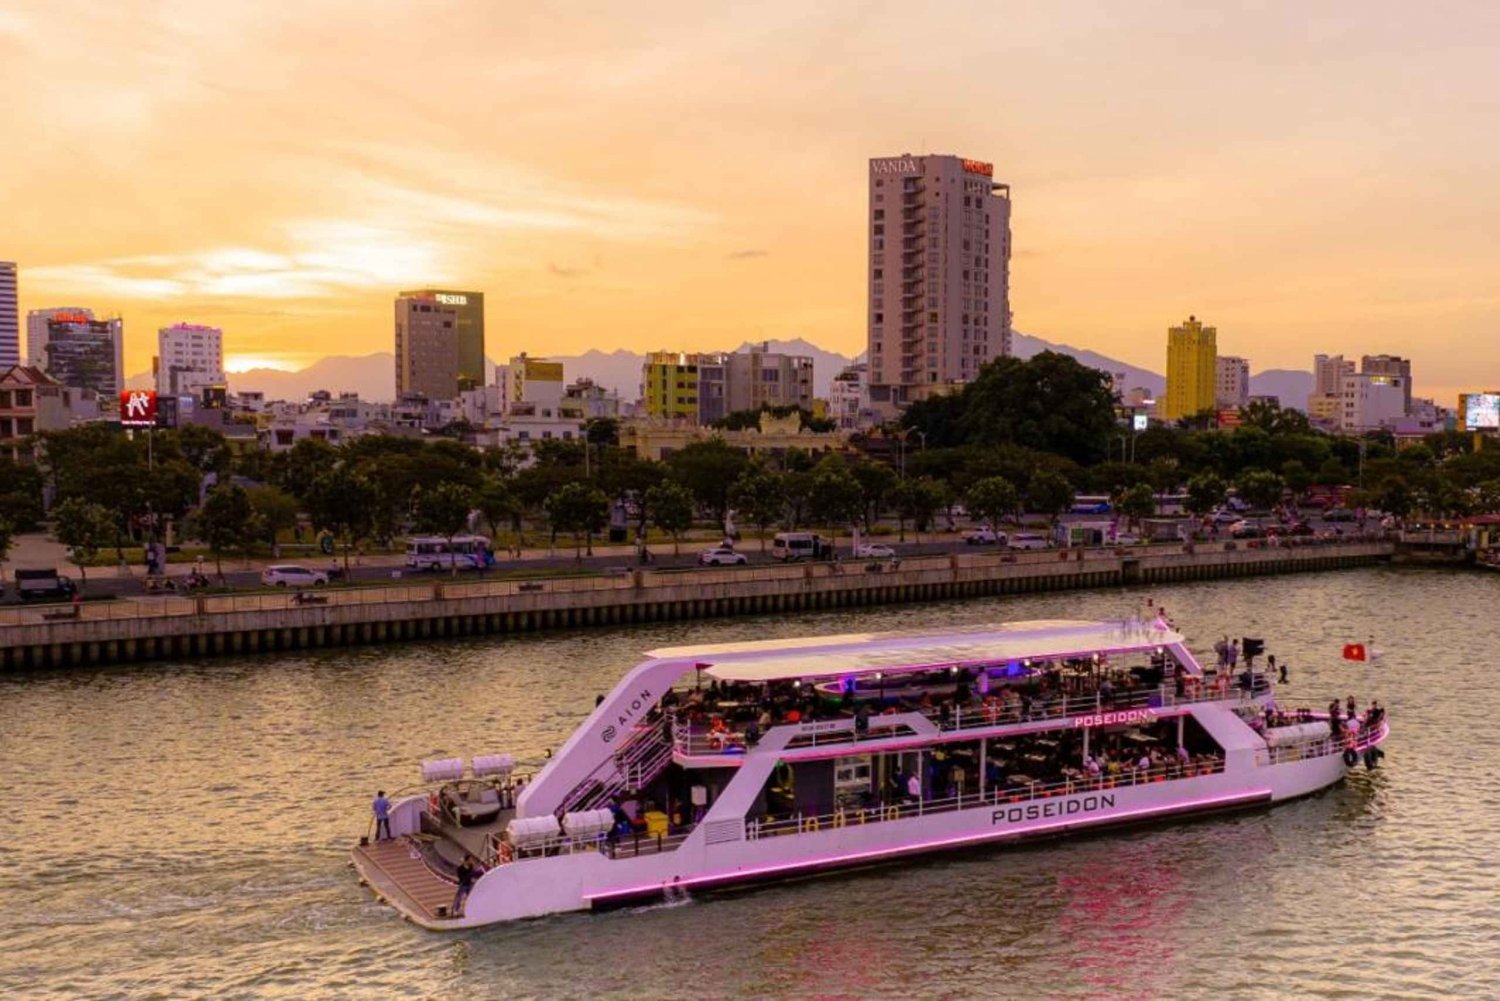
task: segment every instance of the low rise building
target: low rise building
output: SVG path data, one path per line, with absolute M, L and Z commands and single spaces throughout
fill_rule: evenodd
M 0 371 L 0 453 L 18 461 L 30 461 L 33 457 L 31 437 L 40 432 L 66 429 L 74 424 L 99 418 L 100 410 L 97 394 L 91 390 L 65 386 L 35 366 L 12 365 Z
M 800 450 L 815 455 L 848 449 L 849 433 L 842 430 L 831 432 L 812 432 L 801 427 L 800 415 L 794 413 L 781 418 L 762 412 L 758 428 L 737 431 L 703 427 L 689 420 L 665 420 L 658 418 L 635 418 L 622 424 L 620 434 L 621 446 L 633 449 L 638 458 L 660 462 L 690 444 L 717 438 L 747 453 L 779 460 L 792 450 Z
M 1405 380 L 1399 377 L 1361 373 L 1343 377 L 1337 430 L 1347 433 L 1356 433 L 1390 427 L 1406 414 Z

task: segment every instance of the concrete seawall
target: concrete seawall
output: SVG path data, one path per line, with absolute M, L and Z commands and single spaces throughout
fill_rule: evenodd
M 976 552 L 882 561 L 674 571 L 631 570 L 605 576 L 492 581 L 441 578 L 429 583 L 318 592 L 319 603 L 298 605 L 285 593 L 193 598 L 143 599 L 84 605 L 76 610 L 44 607 L 0 610 L 0 670 L 12 671 L 145 660 L 293 650 L 414 639 L 783 612 L 1077 588 L 1142 584 L 1351 567 L 1389 561 L 1396 546 L 1386 540 L 1288 547 L 1256 547 L 1231 543 L 1012 553 Z

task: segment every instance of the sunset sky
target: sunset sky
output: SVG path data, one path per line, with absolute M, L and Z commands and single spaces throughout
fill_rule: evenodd
M 747 339 L 800 336 L 850 354 L 864 349 L 866 158 L 908 152 L 949 152 L 990 161 L 1015 195 L 1012 294 L 1017 329 L 1163 370 L 1166 327 L 1193 312 L 1219 327 L 1220 353 L 1248 355 L 1254 369 L 1309 366 L 1313 352 L 1410 354 L 1419 396 L 1500 384 L 1500 5 L 1492 2 L 1046 3 L 483 3 L 10 0 L 1 6 L 0 258 L 20 261 L 22 309 L 79 304 L 126 317 L 128 371 L 148 369 L 157 327 L 181 320 L 222 325 L 231 368 L 256 360 L 297 368 L 322 355 L 391 350 L 391 298 L 400 289 L 435 283 L 487 293 L 488 354 L 731 347 Z

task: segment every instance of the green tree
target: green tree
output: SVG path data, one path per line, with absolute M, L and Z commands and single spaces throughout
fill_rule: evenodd
M 619 447 L 619 420 L 609 417 L 596 417 L 587 419 L 584 425 L 584 439 L 588 444 L 599 446 Z
M 927 476 L 899 481 L 892 498 L 898 515 L 900 541 L 905 542 L 905 526 L 907 521 L 911 520 L 919 545 L 922 532 L 929 530 L 936 514 L 945 504 L 946 498 L 943 485 Z
M 1385 480 L 1378 492 L 1378 507 L 1383 511 L 1400 519 L 1405 519 L 1411 512 L 1416 504 L 1411 488 L 1403 477 L 1395 476 Z
M 1269 510 L 1280 503 L 1285 486 L 1282 478 L 1274 473 L 1261 469 L 1252 469 L 1243 473 L 1236 481 L 1236 490 L 1239 497 L 1256 510 Z
M 609 499 L 600 489 L 584 482 L 570 482 L 559 488 L 544 504 L 553 532 L 568 532 L 574 536 L 576 557 L 580 562 L 583 555 L 583 540 L 587 537 L 590 555 L 592 536 L 603 529 L 607 523 Z
M 196 514 L 193 527 L 197 535 L 207 544 L 214 559 L 216 573 L 222 585 L 225 579 L 222 570 L 222 552 L 227 549 L 246 547 L 258 525 L 252 524 L 254 513 L 247 493 L 241 486 L 223 483 L 212 490 Z
M 1191 514 L 1204 515 L 1223 506 L 1227 497 L 1227 484 L 1214 472 L 1203 472 L 1188 480 L 1185 507 Z
M 1072 504 L 1074 491 L 1070 482 L 1059 473 L 1048 470 L 1040 470 L 1031 477 L 1026 490 L 1028 504 L 1035 513 L 1046 514 L 1054 526 L 1059 518 Z
M 322 439 L 309 437 L 297 441 L 286 454 L 281 469 L 281 486 L 294 496 L 306 500 L 315 480 L 332 470 L 339 458 L 339 451 Z
M 343 542 L 345 579 L 349 574 L 349 550 L 370 536 L 374 526 L 374 511 L 378 492 L 367 478 L 342 464 L 319 476 L 309 485 L 306 506 L 316 526 L 326 529 Z
M 862 494 L 859 483 L 842 463 L 825 460 L 814 473 L 810 487 L 809 501 L 814 520 L 833 528 L 833 535 L 836 542 L 839 526 L 850 524 L 859 515 L 862 504 Z
M 3 565 L 14 542 L 14 532 L 11 522 L 0 516 L 0 567 Z
M 1130 524 L 1138 528 L 1143 519 L 1154 516 L 1156 512 L 1156 495 L 1150 484 L 1139 483 L 1125 489 L 1120 495 L 1116 503 L 1118 511 L 1127 518 Z
M 687 489 L 699 505 L 711 512 L 717 524 L 723 526 L 729 506 L 729 490 L 747 466 L 748 460 L 745 454 L 717 437 L 706 441 L 691 443 L 671 455 L 667 460 L 670 475 Z
M 486 473 L 474 498 L 474 506 L 484 521 L 492 538 L 497 535 L 502 525 L 508 524 L 517 532 L 518 546 L 521 542 L 521 505 L 509 482 L 500 476 L 492 473 Z
M 898 478 L 894 470 L 884 463 L 867 460 L 853 462 L 848 468 L 850 473 L 859 485 L 861 502 L 860 516 L 864 529 L 868 533 L 872 531 L 898 482 Z
M 674 553 L 680 554 L 680 535 L 691 527 L 693 516 L 693 498 L 687 489 L 673 480 L 664 480 L 658 484 L 649 488 L 645 495 L 645 505 L 650 515 L 651 523 L 660 530 L 668 533 L 674 541 Z
M 766 548 L 765 534 L 767 527 L 777 522 L 781 518 L 785 508 L 784 474 L 772 470 L 759 463 L 752 463 L 733 484 L 730 493 L 730 500 L 736 512 L 756 528 L 761 550 Z
M 998 528 L 1003 521 L 1014 519 L 1019 506 L 1019 494 L 1012 482 L 998 475 L 975 481 L 964 494 L 964 504 L 972 518 L 993 528 Z
M 94 502 L 75 497 L 60 502 L 52 511 L 54 539 L 70 549 L 69 558 L 79 568 L 81 579 L 81 591 L 87 587 L 86 566 L 102 549 L 113 541 L 116 535 L 115 520 L 108 509 Z
M 1083 465 L 1105 459 L 1110 438 L 1117 430 L 1108 376 L 1060 353 L 1045 351 L 1026 360 L 1006 356 L 983 366 L 975 380 L 963 389 L 964 407 L 960 423 L 967 442 L 985 444 L 1012 443 L 1066 457 Z
M 250 505 L 261 532 L 274 551 L 278 541 L 279 532 L 295 529 L 299 508 L 297 500 L 285 491 L 273 485 L 264 484 L 246 490 Z
M 1292 491 L 1294 499 L 1300 500 L 1313 481 L 1311 473 L 1303 462 L 1297 459 L 1287 459 L 1281 467 L 1282 478 L 1287 488 Z
M 456 575 L 459 563 L 453 556 L 453 539 L 467 528 L 470 515 L 475 506 L 475 492 L 461 483 L 446 482 L 421 492 L 418 496 L 415 511 L 415 520 L 419 530 L 442 536 L 447 541 L 450 558 L 450 573 Z

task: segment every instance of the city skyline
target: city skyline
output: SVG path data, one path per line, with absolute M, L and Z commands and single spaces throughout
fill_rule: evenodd
M 1500 184 L 1488 168 L 1500 144 L 1480 102 L 1499 25 L 1495 11 L 1475 3 L 1432 12 L 1380 4 L 1313 19 L 1294 7 L 1258 15 L 1149 9 L 1125 21 L 1021 10 L 992 27 L 941 8 L 919 22 L 839 10 L 706 13 L 646 29 L 625 12 L 574 19 L 538 12 L 452 34 L 426 12 L 339 25 L 338 40 L 308 62 L 282 43 L 332 25 L 331 11 L 284 17 L 240 3 L 166 15 L 126 3 L 98 17 L 72 17 L 67 6 L 26 2 L 0 16 L 0 78 L 15 96 L 12 134 L 34 154 L 0 162 L 0 183 L 19 193 L 0 258 L 19 261 L 21 310 L 80 303 L 144 332 L 185 320 L 224 328 L 228 368 L 304 366 L 318 356 L 388 349 L 390 297 L 406 287 L 463 287 L 486 292 L 492 356 L 611 348 L 709 350 L 720 344 L 798 336 L 853 355 L 865 344 L 866 163 L 890 152 L 981 151 L 1014 190 L 1012 297 L 1016 328 L 1157 369 L 1161 327 L 1190 313 L 1214 317 L 1227 345 L 1261 368 L 1305 368 L 1311 352 L 1410 356 L 1421 373 L 1416 391 L 1440 398 L 1500 380 L 1467 354 L 1500 319 L 1493 240 Z M 413 82 L 393 89 L 371 56 L 390 33 L 444 44 L 415 47 Z M 60 80 L 47 71 L 62 35 L 101 58 Z M 150 337 L 129 336 L 125 370 L 149 368 Z M 922 55 L 912 36 L 956 47 L 940 61 Z M 91 206 L 88 226 L 58 226 L 83 202 Z M 828 45 L 855 47 L 853 64 L 827 60 Z M 496 128 L 474 128 L 476 106 Z M 925 93 L 896 83 L 923 78 Z

